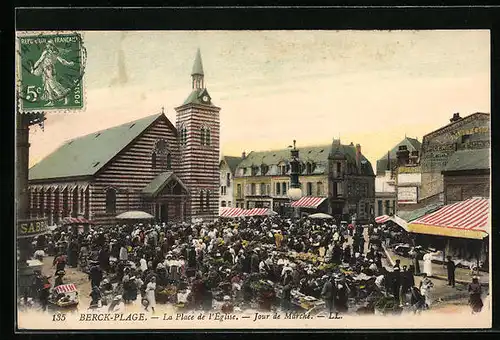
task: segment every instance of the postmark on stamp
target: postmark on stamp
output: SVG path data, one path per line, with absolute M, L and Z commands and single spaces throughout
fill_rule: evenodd
M 51 110 L 76 110 L 83 109 L 84 105 L 83 78 L 85 68 L 86 54 L 81 35 L 77 33 L 65 33 L 63 34 L 43 34 L 18 37 L 19 71 L 18 94 L 22 111 Z

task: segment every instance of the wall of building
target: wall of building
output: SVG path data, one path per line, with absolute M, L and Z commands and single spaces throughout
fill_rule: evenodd
M 445 175 L 444 178 L 445 196 L 445 204 L 451 204 L 475 197 L 490 197 L 490 177 L 489 173 L 482 173 L 455 175 Z
M 472 149 L 489 148 L 489 132 L 490 118 L 489 114 L 478 113 L 462 118 L 462 119 L 424 136 L 422 146 L 421 158 L 422 180 L 422 185 L 420 194 L 422 199 L 432 196 L 438 195 L 444 191 L 443 178 L 441 174 L 445 167 L 449 158 L 459 148 Z M 473 141 L 462 143 L 463 136 L 473 136 Z
M 172 171 L 178 170 L 179 158 L 176 131 L 172 129 L 164 119 L 159 119 L 130 145 L 119 153 L 112 162 L 101 170 L 95 177 L 93 184 L 91 199 L 92 211 L 91 218 L 99 223 L 113 223 L 116 215 L 129 210 L 145 210 L 152 214 L 152 207 L 145 207 L 143 196 L 141 192 L 157 175 L 167 170 L 167 162 L 157 162 L 157 166 L 153 167 L 152 154 L 156 142 L 161 139 L 166 140 L 168 149 L 172 154 Z M 116 191 L 116 211 L 112 213 L 106 213 L 106 190 L 113 187 Z
M 229 167 L 226 162 L 222 161 L 220 168 L 220 188 L 219 207 L 231 207 L 235 206 L 234 201 L 234 185 L 233 176 Z

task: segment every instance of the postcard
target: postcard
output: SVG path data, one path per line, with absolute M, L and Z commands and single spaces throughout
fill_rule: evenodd
M 16 152 L 17 330 L 83 330 L 312 329 L 491 328 L 492 319 L 491 303 L 490 122 L 490 32 L 486 30 L 382 30 L 166 31 L 16 31 Z

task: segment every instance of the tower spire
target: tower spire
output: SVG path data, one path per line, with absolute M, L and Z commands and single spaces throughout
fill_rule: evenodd
M 197 51 L 191 74 L 192 78 L 192 85 L 193 89 L 203 89 L 204 87 L 204 74 L 201 56 L 201 52 L 199 48 L 198 47 Z

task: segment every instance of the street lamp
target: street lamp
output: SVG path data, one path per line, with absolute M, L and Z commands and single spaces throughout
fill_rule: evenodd
M 302 192 L 299 180 L 300 168 L 299 151 L 296 147 L 296 139 L 293 142 L 293 149 L 291 145 L 289 148 L 291 148 L 291 157 L 290 164 L 291 168 L 290 175 L 290 187 L 287 194 L 289 198 L 293 201 L 299 200 L 302 196 Z M 295 215 L 298 216 L 298 207 L 295 210 Z

